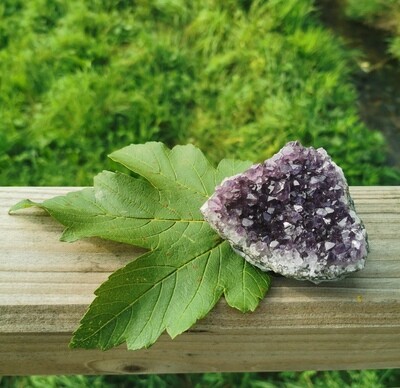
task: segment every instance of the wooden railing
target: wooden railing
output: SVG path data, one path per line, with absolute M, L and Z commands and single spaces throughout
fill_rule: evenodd
M 77 188 L 0 188 L 0 375 L 62 374 L 166 373 L 216 371 L 258 371 L 355 369 L 372 368 L 400 368 L 400 187 L 352 187 L 351 191 L 359 214 L 367 228 L 371 249 L 365 269 L 342 281 L 325 283 L 318 285 L 278 277 L 274 278 L 271 290 L 256 312 L 251 314 L 242 314 L 228 307 L 223 301 L 190 331 L 172 340 L 165 334 L 150 350 L 128 351 L 124 346 L 105 352 L 97 350 L 69 350 L 68 343 L 71 335 L 92 299 L 94 290 L 115 270 L 135 258 L 140 251 L 130 246 L 96 239 L 87 239 L 73 244 L 58 242 L 62 227 L 39 209 L 28 209 L 12 217 L 7 214 L 9 207 L 23 198 L 40 200 L 71 191 Z

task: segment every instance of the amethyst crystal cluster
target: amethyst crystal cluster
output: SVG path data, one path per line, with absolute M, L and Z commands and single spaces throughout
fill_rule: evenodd
M 265 271 L 273 271 L 288 277 L 310 280 L 315 283 L 341 278 L 347 274 L 364 268 L 368 248 L 366 231 L 355 210 L 342 169 L 334 163 L 324 149 L 305 148 L 298 142 L 290 142 L 275 155 L 261 164 L 254 165 L 241 174 L 225 179 L 212 196 L 201 208 L 204 217 L 219 234 L 223 238 L 228 240 L 234 249 L 248 261 Z

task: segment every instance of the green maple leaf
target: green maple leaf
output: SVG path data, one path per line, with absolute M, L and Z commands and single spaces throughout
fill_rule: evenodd
M 229 244 L 218 236 L 204 220 L 200 212 L 200 208 L 224 177 L 231 176 L 248 168 L 250 163 L 223 159 L 216 169 L 211 166 L 200 150 L 190 145 L 173 147 L 172 151 L 160 143 L 151 142 L 141 145 L 131 145 L 110 155 L 111 159 L 122 164 L 141 177 L 135 178 L 123 174 L 105 171 L 94 178 L 94 187 L 47 200 L 40 204 L 25 200 L 14 206 L 10 212 L 29 206 L 38 206 L 46 210 L 66 227 L 62 236 L 63 241 L 72 241 L 85 237 L 95 236 L 147 248 L 151 250 L 111 275 L 109 279 L 96 290 L 96 298 L 83 318 L 70 343 L 71 347 L 95 348 L 108 349 L 125 342 L 130 350 L 151 346 L 165 329 L 172 338 L 187 330 L 199 319 L 206 316 L 223 294 L 229 305 L 243 312 L 254 311 L 268 289 L 270 282 L 268 275 L 249 264 L 232 250 Z

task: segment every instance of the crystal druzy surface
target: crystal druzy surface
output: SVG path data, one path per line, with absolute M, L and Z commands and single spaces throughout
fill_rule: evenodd
M 219 234 L 223 238 L 228 240 L 234 249 L 248 261 L 265 271 L 273 271 L 282 275 L 299 279 L 306 279 L 317 283 L 321 281 L 341 278 L 347 274 L 364 268 L 368 248 L 366 231 L 354 208 L 342 169 L 334 163 L 324 149 L 305 148 L 298 142 L 290 142 L 275 155 L 263 163 L 254 165 L 241 174 L 225 179 L 212 196 L 201 208 L 204 217 Z

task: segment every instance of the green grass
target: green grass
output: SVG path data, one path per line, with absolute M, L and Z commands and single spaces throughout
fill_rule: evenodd
M 172 387 L 199 388 L 203 387 L 212 388 L 332 388 L 384 388 L 400 386 L 400 370 L 383 370 L 375 371 L 365 370 L 363 371 L 348 371 L 320 372 L 311 371 L 303 372 L 257 373 L 219 373 L 197 374 L 163 375 L 133 376 L 58 376 L 6 377 L 0 378 L 0 388 L 49 388 L 53 387 L 74 388 L 125 388 L 132 387 L 157 388 Z
M 259 161 L 272 155 L 289 140 L 298 139 L 307 145 L 323 146 L 343 168 L 351 184 L 383 184 L 400 182 L 399 174 L 386 166 L 386 147 L 382 135 L 365 127 L 357 113 L 355 89 L 351 83 L 352 59 L 335 37 L 320 25 L 315 17 L 312 0 L 228 1 L 211 1 L 157 0 L 136 2 L 127 0 L 2 0 L 0 8 L 0 185 L 89 185 L 93 175 L 105 168 L 115 168 L 105 157 L 108 153 L 130 143 L 160 140 L 170 144 L 192 142 L 201 147 L 214 162 L 225 156 Z

